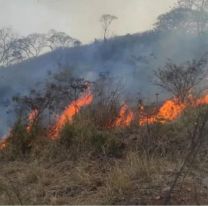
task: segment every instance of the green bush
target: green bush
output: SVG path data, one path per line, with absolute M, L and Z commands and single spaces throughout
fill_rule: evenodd
M 18 158 L 23 158 L 28 157 L 31 153 L 33 147 L 36 141 L 39 137 L 42 131 L 41 129 L 36 126 L 29 131 L 28 131 L 26 126 L 20 121 L 18 121 L 14 126 L 7 140 L 7 146 L 4 151 L 7 157 L 13 160 L 17 159 Z
M 108 132 L 101 131 L 97 131 L 91 138 L 91 144 L 94 149 L 94 151 L 100 154 L 100 153 L 108 156 L 119 157 L 122 155 L 123 149 L 123 145 L 124 145 L 121 140 L 117 137 Z
M 61 133 L 60 136 L 59 144 L 63 145 L 70 153 L 74 152 L 79 154 L 83 152 L 84 153 L 89 153 L 95 155 L 104 155 L 116 157 L 120 156 L 122 153 L 123 147 L 122 149 L 123 144 L 121 140 L 120 140 L 110 132 L 106 131 L 99 130 L 90 124 L 82 125 L 78 123 L 75 123 L 71 124 L 66 124 Z

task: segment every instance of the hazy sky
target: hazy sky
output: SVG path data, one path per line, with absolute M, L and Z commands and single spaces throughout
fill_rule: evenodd
M 92 41 L 96 38 L 102 38 L 102 32 L 99 19 L 102 14 L 108 13 L 117 16 L 119 19 L 114 22 L 112 28 L 112 34 L 116 35 L 120 35 L 128 33 L 133 33 L 150 29 L 156 20 L 157 16 L 169 10 L 174 4 L 176 0 L 0 0 L 0 27 L 7 26 L 14 27 L 15 31 L 23 35 L 34 32 L 47 32 L 48 30 L 53 28 L 59 31 L 63 31 L 74 37 L 79 39 L 83 42 L 88 42 Z

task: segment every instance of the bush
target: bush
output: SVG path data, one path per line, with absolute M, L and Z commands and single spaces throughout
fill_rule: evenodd
M 109 132 L 96 129 L 95 127 L 89 124 L 83 125 L 82 123 L 82 125 L 76 122 L 77 123 L 70 124 L 66 124 L 61 133 L 60 136 L 59 144 L 63 145 L 65 149 L 66 149 L 71 153 L 77 154 L 81 155 L 81 153 L 86 153 L 96 155 L 105 155 L 114 157 L 118 157 L 122 155 L 123 147 L 124 149 L 123 144 L 124 145 L 120 139 Z
M 34 126 L 31 130 L 32 131 L 28 131 L 26 126 L 22 123 L 19 120 L 15 125 L 10 134 L 7 140 L 7 147 L 6 147 L 4 152 L 6 155 L 6 157 L 12 160 L 14 160 L 20 158 L 24 158 L 28 157 L 31 153 L 32 149 L 37 142 L 38 137 L 39 138 L 42 131 L 38 126 Z
M 111 134 L 108 132 L 101 131 L 97 131 L 91 138 L 91 144 L 95 151 L 96 152 L 99 154 L 104 154 L 108 156 L 116 157 L 120 157 L 122 154 L 124 147 L 124 143 L 115 136 Z

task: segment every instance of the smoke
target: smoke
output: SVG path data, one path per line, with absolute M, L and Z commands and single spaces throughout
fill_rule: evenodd
M 119 83 L 122 88 L 122 97 L 121 101 L 134 101 L 139 97 L 143 97 L 145 101 L 155 101 L 155 93 L 159 93 L 160 101 L 169 95 L 154 85 L 154 72 L 158 67 L 162 67 L 170 59 L 176 64 L 201 57 L 207 50 L 208 37 L 205 35 L 199 39 L 197 35 L 183 31 L 161 31 L 156 29 L 147 32 L 117 37 L 110 39 L 105 43 L 102 41 L 97 41 L 91 44 L 74 48 L 60 49 L 36 58 L 31 59 L 19 64 L 0 69 L 0 132 L 1 137 L 7 133 L 9 129 L 15 121 L 14 103 L 12 101 L 12 97 L 16 95 L 27 95 L 31 89 L 37 89 L 41 90 L 44 86 L 46 81 L 50 80 L 52 75 L 61 71 L 61 69 L 67 69 L 71 71 L 75 77 L 82 77 L 91 81 L 96 81 L 99 77 L 99 73 L 109 73 L 115 80 L 115 85 Z
M 0 11 L 1 15 L 0 22 L 0 27 L 5 26 L 11 26 L 19 33 L 25 35 L 36 32 L 39 33 L 45 33 L 52 28 L 69 34 L 86 43 L 94 40 L 94 38 L 102 38 L 102 31 L 99 22 L 100 16 L 105 13 L 109 13 L 118 16 L 119 20 L 114 23 L 112 28 L 111 33 L 119 35 L 123 35 L 127 33 L 133 33 L 147 30 L 151 28 L 158 15 L 169 10 L 176 0 L 157 0 L 156 4 L 151 0 L 132 0 L 128 1 L 124 0 L 69 0 L 6 0 L 0 0 Z

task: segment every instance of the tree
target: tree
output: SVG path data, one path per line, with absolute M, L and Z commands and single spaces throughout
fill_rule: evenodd
M 50 30 L 48 34 L 47 43 L 48 41 L 48 46 L 51 50 L 55 50 L 57 48 L 65 47 L 69 47 L 74 46 L 74 42 L 77 41 L 77 40 L 71 37 L 65 33 L 63 32 L 58 32 L 54 30 Z
M 193 9 L 194 3 L 195 0 L 178 0 L 177 4 L 178 4 L 179 7 L 190 9 Z
M 29 34 L 28 36 L 17 37 L 14 33 L 10 28 L 4 28 L 0 29 L 0 66 L 2 65 L 6 65 L 18 63 L 27 59 L 38 56 L 49 50 L 49 48 L 54 51 L 56 48 L 65 47 L 77 47 L 81 45 L 80 41 L 71 37 L 65 33 L 63 32 L 58 32 L 54 30 L 50 30 L 46 36 L 46 34 L 36 33 Z
M 207 29 L 208 19 L 208 13 L 207 15 L 208 9 L 208 0 L 178 0 L 178 3 L 179 7 L 183 8 L 187 8 L 197 12 L 197 18 L 195 19 L 197 24 L 197 30 L 199 35 L 201 35 Z
M 35 57 L 41 54 L 43 50 L 47 45 L 46 37 L 45 34 L 34 33 L 29 35 L 25 38 L 26 49 L 27 47 L 28 52 L 30 57 Z
M 206 63 L 206 62 L 203 58 L 198 61 L 191 61 L 184 63 L 186 64 L 177 65 L 170 62 L 167 63 L 164 68 L 158 69 L 155 73 L 157 80 L 156 84 L 163 88 L 167 91 L 174 95 L 179 101 L 180 102 L 184 102 L 189 99 L 188 98 L 194 87 L 200 83 L 203 78 L 204 74 L 204 69 L 203 69 Z
M 81 46 L 82 43 L 80 42 L 82 41 L 76 40 L 74 42 L 74 47 L 77 47 Z
M 21 39 L 16 39 L 10 43 L 10 48 L 8 58 L 7 64 L 11 64 L 20 62 L 24 60 L 25 58 L 26 60 L 26 55 L 25 57 L 23 50 L 24 52 L 24 50 Z
M 23 37 L 24 38 L 19 38 L 14 40 L 11 42 L 10 43 L 10 48 L 9 53 L 8 64 L 11 64 L 20 62 L 31 57 L 31 55 L 28 47 L 27 40 Z
M 20 62 L 26 59 L 38 56 L 42 53 L 43 53 L 43 49 L 45 48 L 47 44 L 46 39 L 44 34 L 33 33 L 35 34 L 31 34 L 25 37 L 17 38 L 13 40 L 9 43 L 8 57 L 7 61 L 9 65 L 10 64 Z
M 15 34 L 13 32 L 10 28 L 4 28 L 0 29 L 0 65 L 8 64 L 10 56 L 8 55 L 10 55 L 11 43 L 15 38 Z
M 200 10 L 207 10 L 208 8 L 208 0 L 178 0 L 177 4 L 181 7 L 186 8 Z
M 155 25 L 157 30 L 162 31 L 176 32 L 180 31 L 191 34 L 199 34 L 202 32 L 199 26 L 199 15 L 203 15 L 199 11 L 190 9 L 191 8 L 177 8 L 172 10 L 166 14 L 159 16 L 157 23 Z M 208 13 L 204 11 L 203 16 L 203 21 L 200 21 L 202 26 L 202 22 L 203 22 L 203 30 L 204 32 L 207 28 L 208 30 Z
M 107 39 L 107 34 L 108 36 L 110 26 L 114 20 L 118 19 L 117 17 L 109 14 L 105 14 L 101 16 L 100 21 L 102 25 L 104 40 L 105 42 Z

